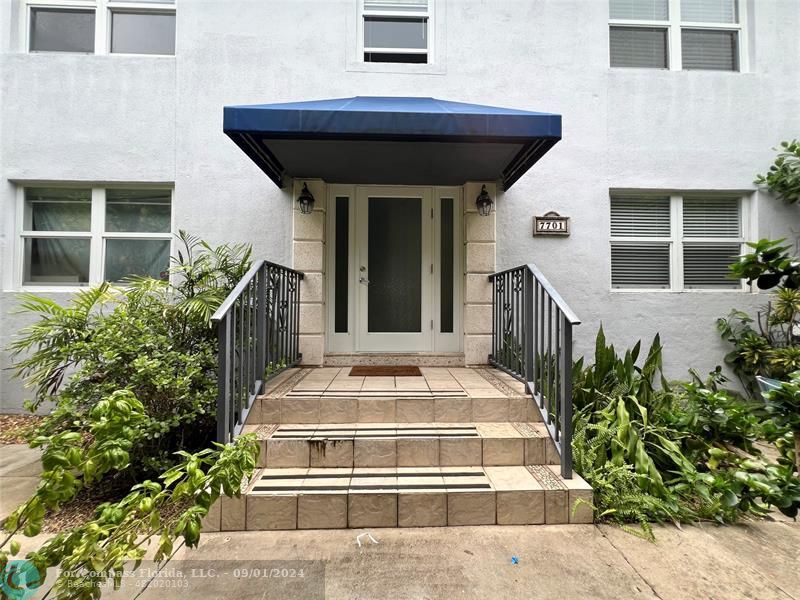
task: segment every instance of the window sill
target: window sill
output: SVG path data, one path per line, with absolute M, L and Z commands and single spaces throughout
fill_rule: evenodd
M 446 69 L 444 65 L 436 63 L 417 64 L 411 63 L 379 63 L 355 62 L 349 61 L 346 65 L 346 71 L 368 73 L 416 74 L 429 75 L 442 75 L 446 74 Z
M 686 289 L 682 290 L 664 289 L 654 289 L 642 288 L 638 289 L 632 288 L 611 288 L 610 291 L 613 294 L 642 294 L 646 293 L 661 294 L 736 294 L 751 293 L 756 294 L 757 292 L 748 287 L 744 287 L 740 289 Z
M 134 53 L 106 52 L 102 53 L 88 52 L 52 51 L 24 51 L 20 54 L 31 56 L 50 57 L 66 57 L 70 56 L 91 57 L 109 57 L 132 58 L 167 59 L 175 59 L 176 54 L 156 54 L 144 53 L 138 54 Z

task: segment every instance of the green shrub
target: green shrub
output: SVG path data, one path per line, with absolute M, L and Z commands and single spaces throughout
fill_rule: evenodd
M 718 367 L 705 382 L 692 372 L 692 381 L 667 384 L 660 372 L 662 349 L 657 335 L 641 367 L 636 364 L 641 344 L 619 356 L 613 346 L 607 346 L 602 328 L 597 337 L 594 362 L 586 367 L 582 360 L 576 362 L 574 372 L 575 406 L 573 448 L 575 469 L 593 486 L 595 508 L 599 518 L 621 523 L 637 522 L 641 527 L 635 532 L 646 537 L 651 537 L 650 522 L 710 520 L 733 522 L 747 514 L 764 515 L 771 504 L 793 517 L 800 506 L 799 483 L 791 478 L 782 464 L 771 464 L 762 459 L 755 445 L 756 439 L 766 437 L 764 421 L 770 421 L 764 407 L 719 387 L 725 380 Z M 782 432 L 774 426 L 769 428 L 778 438 Z
M 97 426 L 96 408 L 123 392 L 128 401 L 140 407 L 141 420 L 126 424 L 126 460 L 107 460 L 126 467 L 112 470 L 125 486 L 156 475 L 174 462 L 174 453 L 179 450 L 197 450 L 207 447 L 215 434 L 216 374 L 216 338 L 208 319 L 249 266 L 250 248 L 223 246 L 215 249 L 182 233 L 183 248 L 173 262 L 172 274 L 174 283 L 145 278 L 132 279 L 124 290 L 104 284 L 77 293 L 66 308 L 49 299 L 31 294 L 22 295 L 21 310 L 39 316 L 39 320 L 23 330 L 11 348 L 20 359 L 15 370 L 36 392 L 31 408 L 53 400 L 55 408 L 36 431 L 36 443 L 47 451 L 63 445 L 63 433 L 76 433 L 69 444 L 84 455 L 96 440 L 92 432 Z
M 225 245 L 214 248 L 181 232 L 182 249 L 173 260 L 170 282 L 144 278 L 132 278 L 123 289 L 104 284 L 77 293 L 66 308 L 46 298 L 24 294 L 20 308 L 39 317 L 10 347 L 17 357 L 16 372 L 34 391 L 31 410 L 53 401 L 53 410 L 32 433 L 31 446 L 42 448 L 43 471 L 35 493 L 2 523 L 8 535 L 0 545 L 0 568 L 20 550 L 14 534 L 37 535 L 47 514 L 73 499 L 81 487 L 91 487 L 100 481 L 116 490 L 120 501 L 100 504 L 92 521 L 56 536 L 28 556 L 44 578 L 47 567 L 59 566 L 62 570 L 51 589 L 58 598 L 81 600 L 100 597 L 98 583 L 112 578 L 117 584 L 126 561 L 140 561 L 151 538 L 158 538 L 155 560 L 162 563 L 170 558 L 174 541 L 181 537 L 189 547 L 197 544 L 202 520 L 220 495 L 239 496 L 242 478 L 252 475 L 260 447 L 253 435 L 240 437 L 233 445 L 214 445 L 217 364 L 215 334 L 209 318 L 250 266 L 250 247 Z
M 766 185 L 770 191 L 789 204 L 796 203 L 800 200 L 800 140 L 782 141 L 780 145 L 781 150 L 776 149 L 779 153 L 773 164 L 766 175 L 756 175 L 755 184 Z
M 750 282 L 757 281 L 760 289 L 772 289 L 770 300 L 758 313 L 755 320 L 740 310 L 732 310 L 727 317 L 717 319 L 717 328 L 722 338 L 733 346 L 733 350 L 726 355 L 725 360 L 752 398 L 759 398 L 760 394 L 755 377 L 760 376 L 784 380 L 794 371 L 800 369 L 800 288 L 800 260 L 787 254 L 788 246 L 781 246 L 782 241 L 762 240 L 747 244 L 754 250 L 730 266 L 731 273 Z

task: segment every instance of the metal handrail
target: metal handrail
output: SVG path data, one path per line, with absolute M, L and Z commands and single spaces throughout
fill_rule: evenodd
M 559 293 L 537 266 L 531 262 L 523 266 L 530 270 L 533 275 L 537 279 L 565 316 L 573 325 L 579 325 L 581 321 Z M 489 280 L 492 281 L 497 277 L 516 271 L 524 267 L 515 267 L 497 272 L 488 276 Z
M 262 266 L 272 266 L 298 275 L 300 279 L 304 279 L 304 273 L 272 262 L 261 259 L 253 263 L 251 267 L 228 295 L 215 312 L 210 319 L 212 323 L 218 323 L 229 310 L 235 301 Z
M 531 394 L 544 423 L 560 455 L 562 477 L 572 477 L 572 328 L 580 323 L 580 319 L 537 267 L 533 264 L 527 264 L 488 275 L 493 287 L 492 353 L 488 356 L 490 364 L 525 383 L 526 390 Z
M 299 363 L 302 358 L 299 348 L 299 282 L 305 277 L 302 272 L 260 259 L 254 263 L 215 312 L 211 319 L 217 329 L 218 343 L 218 373 L 217 440 L 221 443 L 229 443 L 241 432 L 250 410 L 267 379 L 284 369 Z

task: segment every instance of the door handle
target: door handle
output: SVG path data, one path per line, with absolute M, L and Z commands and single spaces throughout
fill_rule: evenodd
M 370 283 L 368 279 L 362 276 L 362 277 L 358 278 L 360 283 L 368 286 Z

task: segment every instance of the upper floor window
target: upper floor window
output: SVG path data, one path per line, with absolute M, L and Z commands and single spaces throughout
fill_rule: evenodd
M 430 63 L 430 21 L 429 0 L 363 0 L 362 22 L 363 32 L 363 61 L 368 62 L 399 63 Z
M 28 51 L 34 52 L 109 53 L 175 55 L 175 0 L 26 0 L 28 27 Z
M 20 246 L 22 262 L 21 285 L 80 286 L 106 281 L 119 282 L 132 275 L 145 275 L 157 278 L 166 278 L 169 266 L 171 235 L 171 189 L 157 188 L 26 187 L 22 191 Z
M 741 71 L 742 47 L 742 29 L 740 7 L 740 0 L 610 0 L 610 31 L 610 63 L 612 67 L 637 67 L 679 70 L 712 70 Z
M 682 196 L 631 194 L 617 194 L 611 196 L 611 266 L 612 288 L 632 289 L 713 290 L 743 290 L 742 282 L 728 277 L 729 267 L 742 252 L 744 225 L 743 199 L 729 196 L 689 194 Z

